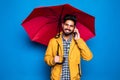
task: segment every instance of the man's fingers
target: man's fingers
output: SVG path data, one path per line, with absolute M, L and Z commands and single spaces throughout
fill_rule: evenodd
M 56 64 L 58 62 L 59 62 L 60 57 L 59 56 L 55 56 L 54 60 Z

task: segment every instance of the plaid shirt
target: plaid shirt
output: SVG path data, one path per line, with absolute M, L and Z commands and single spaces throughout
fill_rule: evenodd
M 64 56 L 63 54 L 65 60 L 64 61 L 62 65 L 62 71 L 61 80 L 70 80 L 70 74 L 68 62 L 68 55 L 70 47 L 70 45 L 72 38 L 72 34 L 69 39 L 67 41 L 62 37 L 63 42 L 63 46 L 64 50 L 63 48 L 64 52 Z

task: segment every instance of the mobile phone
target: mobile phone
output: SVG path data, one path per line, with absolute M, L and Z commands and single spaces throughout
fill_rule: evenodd
M 77 32 L 72 33 L 74 34 L 74 38 L 77 34 Z

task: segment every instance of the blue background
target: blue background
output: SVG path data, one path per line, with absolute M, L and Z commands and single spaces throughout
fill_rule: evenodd
M 0 80 L 49 80 L 50 72 L 50 67 L 46 65 L 43 59 L 44 59 L 44 55 L 46 48 L 45 46 L 32 42 L 29 38 L 27 34 L 21 25 L 22 21 L 26 18 L 35 7 L 44 6 L 56 5 L 61 4 L 68 3 L 77 8 L 92 15 L 96 17 L 95 23 L 96 37 L 93 38 L 88 41 L 87 40 L 87 44 L 93 53 L 94 54 L 94 58 L 89 62 L 85 61 L 82 60 L 82 80 L 120 80 L 120 62 L 119 58 L 120 54 L 120 47 L 119 49 L 120 42 L 119 44 L 120 38 L 119 34 L 120 30 L 120 1 L 118 0 L 47 0 L 0 0 Z

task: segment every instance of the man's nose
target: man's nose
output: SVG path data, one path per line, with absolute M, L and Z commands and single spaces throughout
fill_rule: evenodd
M 67 29 L 70 29 L 70 25 L 67 25 Z

